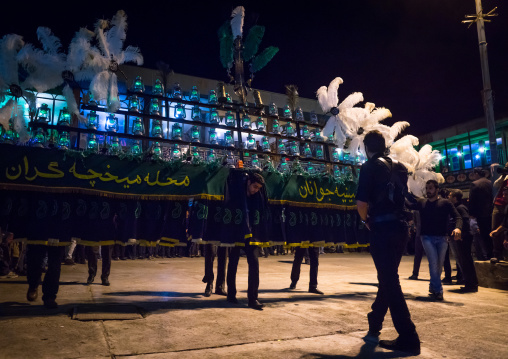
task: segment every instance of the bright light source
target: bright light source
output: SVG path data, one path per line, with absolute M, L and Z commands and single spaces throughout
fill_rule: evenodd
M 478 155 L 476 155 L 475 158 L 478 159 L 481 157 Z
M 484 153 L 485 149 L 484 147 L 480 147 L 479 151 L 480 153 Z
M 460 153 L 459 151 L 457 154 L 458 157 L 461 157 L 462 155 L 461 151 Z

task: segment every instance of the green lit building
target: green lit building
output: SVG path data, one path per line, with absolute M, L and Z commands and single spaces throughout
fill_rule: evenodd
M 453 188 L 468 189 L 471 183 L 473 167 L 481 167 L 487 170 L 487 176 L 490 177 L 491 154 L 485 119 L 483 117 L 424 135 L 419 137 L 420 145 L 430 144 L 435 149 L 440 151 L 442 157 L 439 165 L 435 168 L 436 172 L 442 173 L 446 181 L 443 187 Z M 496 121 L 496 133 L 498 156 L 498 164 L 505 164 L 508 160 L 507 144 L 508 126 L 508 117 L 504 117 Z

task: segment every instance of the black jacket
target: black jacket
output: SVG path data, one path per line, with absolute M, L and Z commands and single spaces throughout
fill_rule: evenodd
M 492 214 L 492 209 L 493 191 L 491 182 L 487 179 L 483 177 L 473 182 L 470 189 L 469 200 L 469 215 L 480 218 L 483 217 L 490 217 Z

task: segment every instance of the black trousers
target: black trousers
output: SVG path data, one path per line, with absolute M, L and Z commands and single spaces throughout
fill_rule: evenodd
M 457 260 L 458 265 L 460 269 L 464 283 L 467 288 L 478 288 L 478 281 L 471 251 L 472 247 L 473 238 L 471 235 L 467 235 L 463 237 L 462 236 L 462 240 L 456 241 L 452 239 L 449 242 L 451 248 Z
M 492 217 L 477 217 L 477 223 L 479 228 L 480 236 L 480 245 L 482 252 L 477 254 L 478 260 L 491 260 L 493 253 L 493 242 L 490 236 L 490 232 L 496 228 L 492 228 Z
M 302 261 L 305 255 L 308 254 L 310 261 L 310 274 L 309 289 L 313 289 L 317 288 L 318 283 L 317 281 L 319 261 L 319 247 L 303 248 L 297 246 L 295 253 L 291 274 L 291 281 L 296 284 L 298 282 L 300 275 Z
M 258 299 L 259 279 L 259 246 L 247 245 L 243 248 L 246 254 L 248 265 L 248 298 L 249 302 L 253 302 Z M 235 247 L 231 248 L 227 272 L 227 287 L 228 298 L 235 298 L 237 293 L 236 284 L 236 277 L 240 255 L 241 247 Z
M 412 274 L 418 278 L 420 266 L 424 251 L 423 245 L 420 236 L 416 236 L 418 237 L 415 237 L 415 250 L 414 261 L 413 270 Z
M 42 275 L 42 267 L 45 256 L 48 255 L 48 268 L 42 284 L 42 301 L 51 300 L 55 300 L 59 289 L 59 282 L 61 270 L 61 264 L 64 254 L 64 247 L 56 246 L 34 245 L 28 245 L 26 255 L 27 263 L 27 281 L 30 289 L 34 289 L 38 288 Z
M 208 284 L 213 284 L 214 277 L 213 264 L 215 258 L 217 255 L 217 277 L 215 286 L 216 290 L 219 288 L 223 289 L 225 291 L 226 268 L 227 262 L 227 248 L 218 246 L 211 244 L 204 244 L 205 270 L 205 274 L 202 281 Z
M 407 223 L 400 221 L 392 221 L 388 222 L 375 223 L 371 226 L 370 237 L 370 251 L 377 271 L 379 284 L 377 295 L 372 307 L 372 311 L 368 314 L 369 326 L 369 330 L 374 331 L 380 331 L 386 314 L 389 308 L 395 328 L 401 337 L 410 337 L 416 334 L 415 327 L 411 319 L 409 311 L 399 282 L 398 269 L 408 238 L 408 232 Z
M 451 279 L 452 275 L 452 270 L 450 260 L 450 246 L 448 246 L 447 249 L 445 256 L 445 259 L 443 265 L 444 274 L 444 278 Z
M 111 268 L 112 254 L 113 245 L 109 245 L 107 246 L 101 246 L 100 250 L 102 258 L 102 268 L 101 279 L 105 279 L 109 278 Z M 96 276 L 97 272 L 97 256 L 99 252 L 99 246 L 87 246 L 85 250 L 87 255 L 88 267 L 88 272 L 90 276 Z

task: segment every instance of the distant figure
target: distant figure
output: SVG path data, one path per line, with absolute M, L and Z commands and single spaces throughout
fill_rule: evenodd
M 481 253 L 477 253 L 477 258 L 480 260 L 489 260 L 492 256 L 493 245 L 492 240 L 489 235 L 492 229 L 493 195 L 493 190 L 491 182 L 486 178 L 484 170 L 480 168 L 475 168 L 473 172 L 473 177 L 474 181 L 471 185 L 469 196 L 469 214 L 472 219 L 475 219 L 479 228 L 481 241 L 480 244 L 482 249 Z

